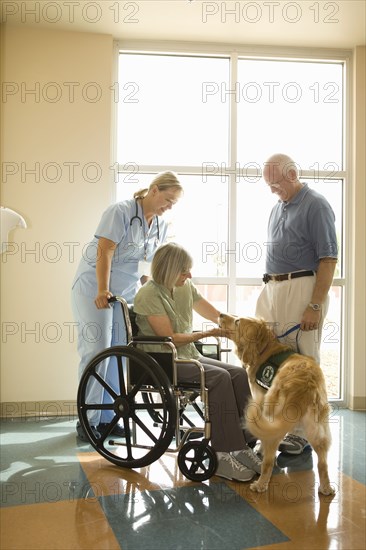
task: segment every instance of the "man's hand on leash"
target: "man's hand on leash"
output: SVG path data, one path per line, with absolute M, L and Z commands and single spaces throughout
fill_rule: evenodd
M 310 331 L 318 329 L 321 316 L 321 311 L 315 311 L 309 307 L 305 309 L 301 322 L 301 327 L 300 325 L 301 330 L 306 331 Z

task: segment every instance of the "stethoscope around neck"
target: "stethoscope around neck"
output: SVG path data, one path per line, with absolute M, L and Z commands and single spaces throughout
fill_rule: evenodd
M 130 227 L 132 227 L 134 221 L 137 221 L 140 225 L 141 229 L 144 229 L 145 222 L 138 214 L 138 206 L 137 199 L 135 199 L 135 206 L 136 210 L 135 211 L 135 215 L 131 218 L 130 223 Z M 155 216 L 157 228 L 157 237 L 156 239 L 158 243 L 160 240 L 160 232 L 158 216 L 157 215 Z

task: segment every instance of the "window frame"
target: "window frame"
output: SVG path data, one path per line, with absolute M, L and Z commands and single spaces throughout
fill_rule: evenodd
M 238 62 L 239 58 L 258 59 L 324 62 L 342 63 L 344 71 L 343 80 L 343 169 L 335 172 L 319 170 L 317 177 L 321 179 L 343 180 L 342 266 L 341 275 L 333 280 L 332 286 L 342 286 L 341 325 L 340 362 L 340 397 L 331 399 L 332 405 L 337 408 L 346 406 L 345 400 L 348 393 L 347 381 L 349 377 L 350 353 L 348 344 L 351 340 L 349 331 L 352 302 L 351 285 L 347 283 L 353 279 L 350 270 L 352 263 L 352 222 L 351 218 L 352 178 L 352 150 L 351 113 L 353 55 L 351 50 L 277 47 L 223 44 L 201 44 L 184 42 L 132 41 L 114 42 L 114 81 L 118 83 L 118 60 L 120 53 L 139 53 L 156 55 L 222 57 L 230 59 L 230 89 L 236 89 Z M 229 178 L 229 211 L 228 250 L 235 250 L 236 230 L 236 179 L 239 175 L 236 170 L 237 156 L 237 105 L 234 94 L 230 94 L 229 153 L 229 166 L 221 168 L 220 174 Z M 227 285 L 228 309 L 235 313 L 235 285 L 246 286 L 262 285 L 261 278 L 236 277 L 235 254 L 229 254 L 228 277 L 194 277 L 194 282 L 199 285 Z M 112 132 L 112 156 L 111 163 L 114 174 L 112 182 L 112 200 L 116 201 L 116 175 L 129 174 L 128 165 L 120 165 L 117 161 L 117 104 L 114 100 L 112 104 L 113 117 Z M 202 166 L 138 165 L 138 173 L 155 173 L 166 170 L 172 170 L 182 175 L 202 175 Z M 314 170 L 301 170 L 300 178 L 314 179 Z M 246 172 L 247 177 L 258 177 L 260 171 L 250 168 Z

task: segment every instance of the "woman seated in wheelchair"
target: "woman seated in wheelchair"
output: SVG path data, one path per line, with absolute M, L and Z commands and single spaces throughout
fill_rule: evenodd
M 246 370 L 240 366 L 236 366 L 202 356 L 193 343 L 205 337 L 222 335 L 221 329 L 217 328 L 199 332 L 192 332 L 193 310 L 206 319 L 217 324 L 220 312 L 201 296 L 191 280 L 192 258 L 184 248 L 174 243 L 169 243 L 160 247 L 155 253 L 151 267 L 151 278 L 137 293 L 134 303 L 134 310 L 140 334 L 151 336 L 170 336 L 177 349 L 178 359 L 198 359 L 204 368 L 206 385 L 208 389 L 210 418 L 212 429 L 212 446 L 217 453 L 218 463 L 216 475 L 229 479 L 244 481 L 252 480 L 256 473 L 260 473 L 261 461 L 252 449 L 255 443 L 250 433 L 242 429 L 241 422 L 250 394 Z M 195 364 L 186 362 L 178 364 L 178 378 L 181 383 L 199 382 L 199 372 Z

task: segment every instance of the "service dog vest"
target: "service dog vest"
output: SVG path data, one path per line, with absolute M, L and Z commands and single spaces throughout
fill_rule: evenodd
M 262 387 L 267 390 L 271 387 L 273 380 L 278 370 L 281 365 L 287 358 L 296 353 L 295 351 L 291 350 L 286 350 L 286 351 L 270 356 L 259 368 L 256 374 L 256 383 Z

